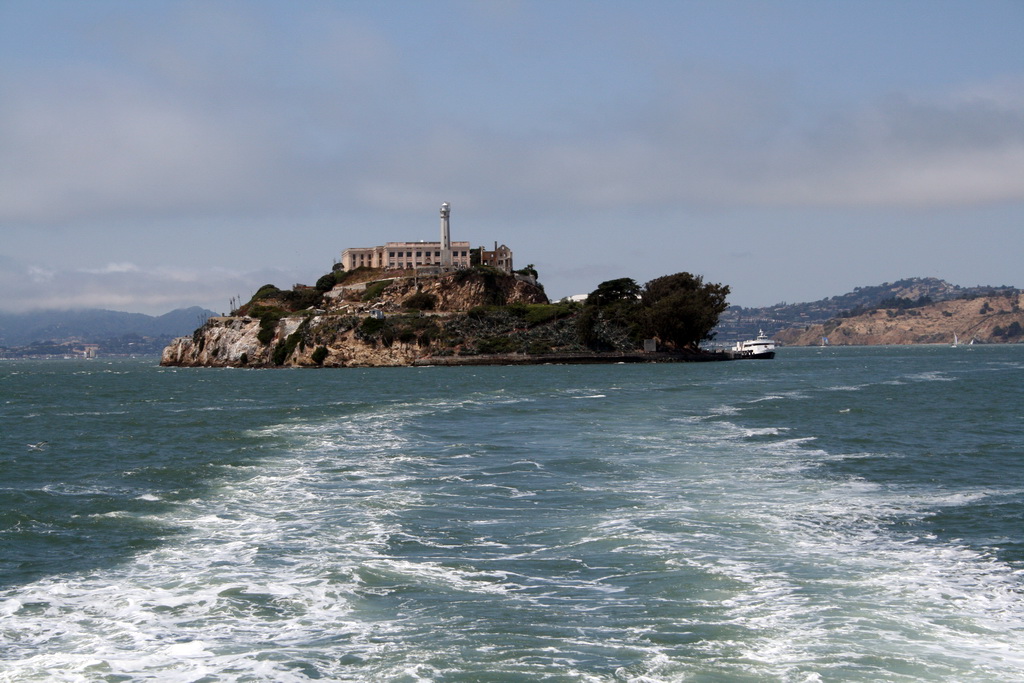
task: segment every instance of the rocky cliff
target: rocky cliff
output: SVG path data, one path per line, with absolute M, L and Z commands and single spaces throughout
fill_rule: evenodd
M 167 366 L 211 367 L 323 367 L 404 366 L 428 354 L 430 349 L 414 343 L 393 342 L 384 345 L 375 337 L 359 335 L 359 320 L 350 316 L 324 314 L 322 315 L 285 317 L 274 323 L 272 336 L 266 344 L 258 337 L 266 326 L 261 320 L 248 317 L 213 317 L 191 337 L 177 338 L 163 350 L 161 364 Z
M 170 366 L 235 367 L 315 367 L 402 366 L 437 353 L 476 353 L 477 338 L 466 338 L 464 318 L 477 307 L 548 304 L 542 288 L 528 278 L 513 276 L 484 268 L 427 277 L 413 275 L 354 282 L 349 279 L 330 288 L 297 287 L 287 292 L 268 285 L 231 316 L 211 318 L 190 336 L 176 339 L 164 349 L 160 364 Z M 288 310 L 301 305 L 302 310 Z
M 919 306 L 874 309 L 851 317 L 835 318 L 825 323 L 784 330 L 774 334 L 776 341 L 788 345 L 819 345 L 825 337 L 831 345 L 890 345 L 932 343 L 952 343 L 955 335 L 963 343 L 1008 343 L 1024 341 L 1024 312 L 1021 308 L 1023 298 L 1019 292 L 998 295 L 945 301 Z

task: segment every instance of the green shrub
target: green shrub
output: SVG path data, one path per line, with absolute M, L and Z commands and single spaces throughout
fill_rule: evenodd
M 272 356 L 272 362 L 277 366 L 283 365 L 285 361 L 304 340 L 304 335 L 301 327 L 275 346 Z
M 335 271 L 335 284 L 343 284 L 351 282 L 359 282 L 369 280 L 380 272 L 379 269 L 375 269 L 365 266 L 361 266 L 349 271 Z
M 414 310 L 434 310 L 437 302 L 437 297 L 432 294 L 424 292 L 417 292 L 409 297 L 403 302 L 403 306 L 407 309 Z
M 479 305 L 473 307 L 466 313 L 466 317 L 472 320 L 482 321 L 487 319 L 491 313 L 495 310 L 492 306 Z
M 506 306 L 505 309 L 508 313 L 525 320 L 529 313 L 529 306 L 523 302 L 516 302 Z
M 527 276 L 532 276 L 536 280 L 539 276 L 538 272 L 533 264 L 528 264 L 527 266 L 521 269 L 515 271 L 515 273 Z
M 419 328 L 418 345 L 422 347 L 427 347 L 441 336 L 442 331 L 435 321 L 429 321 L 428 325 Z
M 247 316 L 254 318 L 262 318 L 268 314 L 276 314 L 278 318 L 283 317 L 286 311 L 279 306 L 260 303 L 250 306 L 247 311 Z
M 372 337 L 378 333 L 387 325 L 387 321 L 383 319 L 374 318 L 369 316 L 364 319 L 360 325 L 359 331 L 363 336 Z
M 303 288 L 290 290 L 282 294 L 282 299 L 287 303 L 289 308 L 293 311 L 302 310 L 313 307 L 319 304 L 322 298 L 322 293 L 316 289 L 304 287 Z
M 370 301 L 374 299 L 379 298 L 383 291 L 393 280 L 383 280 L 372 283 L 367 286 L 362 297 L 362 301 Z
M 333 271 L 320 277 L 317 281 L 315 287 L 317 291 L 323 293 L 331 290 L 337 282 L 337 273 Z
M 533 355 L 537 355 L 549 353 L 552 351 L 552 347 L 549 342 L 542 340 L 534 340 L 529 345 L 527 349 L 527 353 Z
M 286 341 L 281 341 L 276 344 L 272 354 L 272 362 L 277 366 L 282 366 L 288 354 Z
M 601 341 L 597 328 L 600 321 L 600 310 L 597 306 L 591 305 L 587 305 L 583 310 L 576 320 L 575 330 L 578 342 L 584 346 L 591 349 L 599 349 Z
M 311 360 L 318 365 L 322 365 L 326 359 L 328 355 L 328 349 L 324 346 L 318 346 L 313 352 L 311 356 Z
M 519 346 L 515 340 L 506 336 L 497 336 L 479 340 L 477 343 L 477 350 L 482 354 L 499 354 L 512 353 L 518 350 Z
M 265 284 L 257 290 L 257 291 L 249 301 L 254 302 L 267 298 L 273 297 L 280 294 L 281 290 L 273 284 Z
M 570 303 L 565 304 L 534 304 L 526 306 L 527 310 L 524 318 L 528 325 L 532 326 L 544 324 L 559 319 L 571 316 L 580 306 Z
M 262 344 L 267 345 L 272 341 L 276 333 L 276 329 L 279 321 L 283 317 L 283 313 L 278 309 L 273 310 L 269 310 L 260 317 L 260 329 L 257 334 L 257 338 Z

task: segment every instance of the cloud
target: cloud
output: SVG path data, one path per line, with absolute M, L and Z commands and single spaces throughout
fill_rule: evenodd
M 1024 87 L 1016 93 L 1008 92 L 1002 97 L 964 97 L 954 92 L 939 100 L 894 96 L 856 113 L 835 116 L 775 151 L 773 178 L 751 189 L 754 202 L 770 205 L 821 206 L 884 206 L 907 207 L 948 206 L 1024 200 Z
M 97 269 L 82 269 L 82 273 L 93 275 L 108 275 L 113 274 L 136 273 L 142 272 L 140 267 L 132 263 L 108 263 L 105 267 Z
M 576 213 L 697 206 L 822 207 L 950 206 L 1024 200 L 1024 84 L 1013 81 L 967 84 L 933 95 L 896 94 L 859 104 L 853 109 L 810 107 L 785 79 L 751 64 L 743 71 L 676 63 L 641 54 L 579 104 L 567 95 L 517 93 L 528 74 L 511 83 L 489 82 L 489 72 L 444 91 L 390 39 L 372 24 L 326 3 L 281 16 L 250 11 L 246 4 L 181 3 L 156 31 L 151 18 L 123 17 L 110 28 L 91 28 L 114 55 L 79 62 L 31 63 L 0 78 L 0 223 L 55 226 L 138 218 L 140 225 L 192 216 L 230 216 L 235 220 L 277 212 L 294 215 L 313 210 L 406 214 L 448 200 L 466 207 Z M 518 3 L 475 8 L 476 17 L 524 12 Z M 523 115 L 502 113 L 488 98 L 497 92 L 513 107 L 522 99 Z M 572 69 L 551 82 L 571 82 Z
M 0 165 L 0 220 L 40 223 L 134 214 L 214 210 L 226 199 L 233 202 L 258 199 L 259 169 L 266 167 L 266 153 L 247 138 L 258 137 L 251 121 L 239 123 L 233 128 L 201 108 L 146 87 L 109 78 L 108 74 L 85 71 L 41 78 L 45 84 L 7 87 L 7 104 L 0 106 L 0 152 L 5 160 Z
M 382 209 L 427 204 L 441 196 L 468 206 L 530 206 L 540 210 L 601 211 L 613 208 L 678 208 L 684 206 L 749 206 L 803 208 L 965 206 L 994 202 L 1024 200 L 1024 87 L 1006 88 L 999 94 L 967 96 L 958 90 L 937 96 L 890 95 L 862 105 L 853 110 L 821 109 L 810 112 L 795 111 L 801 105 L 773 89 L 749 87 L 746 79 L 724 77 L 714 84 L 697 77 L 690 92 L 660 91 L 639 102 L 609 110 L 609 123 L 595 127 L 582 112 L 573 133 L 518 136 L 480 126 L 438 127 L 427 138 L 411 140 L 377 154 L 355 181 L 353 199 Z M 458 188 L 463 197 L 445 195 L 445 188 Z
M 69 270 L 48 270 L 0 256 L 0 291 L 4 292 L 5 303 L 3 310 L 13 312 L 48 309 L 100 308 L 152 314 L 161 314 L 174 309 L 199 305 L 218 311 L 227 311 L 231 297 L 246 298 L 264 283 L 288 281 L 290 274 L 274 269 L 247 271 L 234 271 L 222 268 L 196 269 L 165 267 L 148 268 L 130 263 L 113 263 L 101 268 Z
M 28 62 L 0 77 L 0 222 L 47 225 L 115 218 L 211 215 L 253 215 L 270 210 L 292 210 L 324 201 L 337 206 L 367 152 L 366 139 L 390 121 L 395 98 L 390 46 L 368 27 L 339 13 L 302 12 L 301 36 L 271 25 L 271 17 L 256 17 L 242 6 L 211 7 L 185 3 L 167 20 L 166 30 L 154 31 L 151 18 L 135 23 L 124 17 L 113 28 L 93 27 L 99 38 L 109 38 L 114 57 L 73 62 Z

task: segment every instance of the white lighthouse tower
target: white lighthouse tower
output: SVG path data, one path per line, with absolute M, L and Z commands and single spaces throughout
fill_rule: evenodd
M 447 201 L 441 205 L 440 212 L 441 246 L 441 268 L 450 269 L 453 263 L 450 232 L 450 225 L 449 221 L 450 211 L 450 205 Z

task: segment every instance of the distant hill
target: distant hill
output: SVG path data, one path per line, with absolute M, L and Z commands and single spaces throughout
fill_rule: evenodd
M 1021 293 L 1004 290 L 997 295 L 953 299 L 935 302 L 925 299 L 892 298 L 874 308 L 862 310 L 834 318 L 824 323 L 791 328 L 774 334 L 776 341 L 785 345 L 816 346 L 821 344 L 838 345 L 869 345 L 1007 343 L 1024 343 L 1024 297 Z
M 88 343 L 101 343 L 108 340 L 127 336 L 164 339 L 189 334 L 215 313 L 199 307 L 175 310 L 160 316 L 95 309 L 69 310 L 50 310 L 22 313 L 0 313 L 0 347 L 20 347 L 40 342 L 65 343 L 69 342 Z
M 753 338 L 762 329 L 771 336 L 776 336 L 781 330 L 822 325 L 835 318 L 856 315 L 879 307 L 886 302 L 939 302 L 993 296 L 1008 296 L 1017 294 L 1021 291 L 1009 286 L 989 286 L 961 287 L 936 278 L 910 278 L 874 286 L 859 287 L 848 293 L 808 303 L 780 303 L 773 306 L 760 308 L 729 307 L 720 317 L 715 340 L 720 343 L 730 343 L 737 340 Z

